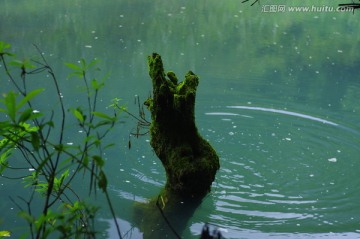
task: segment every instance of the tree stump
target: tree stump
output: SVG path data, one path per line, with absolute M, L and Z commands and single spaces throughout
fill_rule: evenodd
M 195 108 L 196 89 L 199 83 L 199 77 L 190 71 L 185 75 L 185 79 L 180 83 L 173 72 L 169 72 L 165 75 L 161 58 L 159 54 L 154 53 L 148 57 L 149 73 L 152 80 L 153 90 L 153 96 L 144 102 L 151 113 L 152 121 L 150 127 L 150 144 L 161 161 L 166 171 L 167 181 L 165 187 L 166 192 L 184 198 L 203 197 L 210 191 L 211 185 L 215 178 L 216 173 L 220 166 L 218 155 L 209 143 L 199 135 L 195 122 L 194 112 Z

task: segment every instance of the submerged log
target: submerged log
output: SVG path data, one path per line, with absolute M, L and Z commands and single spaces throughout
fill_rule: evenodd
M 152 80 L 153 90 L 153 96 L 144 102 L 151 113 L 152 122 L 150 128 L 150 132 L 151 138 L 150 143 L 165 168 L 167 179 L 165 189 L 167 197 L 169 194 L 184 198 L 203 197 L 210 191 L 211 185 L 215 178 L 216 173 L 220 166 L 218 155 L 209 143 L 200 136 L 196 127 L 194 114 L 195 106 L 196 89 L 199 83 L 199 77 L 189 70 L 182 82 L 178 82 L 176 75 L 172 72 L 164 73 L 163 64 L 160 55 L 154 53 L 148 57 L 149 73 Z

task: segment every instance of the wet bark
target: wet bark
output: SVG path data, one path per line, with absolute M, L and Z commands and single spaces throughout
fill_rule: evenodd
M 167 178 L 165 189 L 167 195 L 172 194 L 184 198 L 203 197 L 210 191 L 211 185 L 215 178 L 216 173 L 220 166 L 218 155 L 209 143 L 200 136 L 196 127 L 194 114 L 195 110 L 195 106 L 196 90 L 199 83 L 199 77 L 190 71 L 185 75 L 185 79 L 180 83 L 173 72 L 169 72 L 165 74 L 160 54 L 153 53 L 148 59 L 149 71 L 153 86 L 153 95 L 145 103 L 151 113 L 152 122 L 150 128 L 150 132 L 151 138 L 150 143 L 165 169 Z

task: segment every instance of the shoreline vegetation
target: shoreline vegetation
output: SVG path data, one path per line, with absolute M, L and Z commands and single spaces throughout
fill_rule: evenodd
M 3 117 L 0 123 L 0 172 L 2 177 L 11 180 L 21 180 L 23 189 L 28 195 L 14 195 L 9 198 L 19 211 L 19 215 L 28 225 L 28 232 L 22 231 L 22 237 L 44 239 L 54 235 L 64 238 L 77 237 L 96 238 L 99 233 L 96 227 L 96 216 L 100 208 L 95 206 L 71 187 L 78 179 L 88 184 L 87 190 L 90 197 L 96 197 L 98 190 L 102 193 L 115 223 L 118 238 L 122 239 L 127 233 L 122 234 L 108 189 L 108 181 L 104 167 L 105 160 L 102 156 L 105 150 L 115 144 L 103 145 L 103 140 L 113 129 L 118 120 L 120 112 L 128 112 L 126 108 L 116 103 L 112 105 L 112 113 L 97 111 L 98 95 L 104 85 L 105 78 L 88 80 L 97 67 L 98 59 L 87 62 L 82 58 L 78 64 L 64 63 L 73 72 L 67 77 L 80 79 L 85 87 L 85 105 L 77 106 L 67 109 L 63 100 L 62 87 L 53 70 L 37 46 L 38 58 L 27 60 L 18 60 L 10 50 L 10 44 L 0 42 L 0 62 L 5 76 L 14 89 L 2 94 L 0 112 Z M 183 82 L 178 83 L 174 73 L 170 72 L 165 76 L 160 55 L 154 53 L 149 59 L 149 72 L 154 84 L 153 97 L 144 102 L 152 114 L 152 122 L 147 122 L 150 128 L 151 144 L 164 166 L 168 180 L 164 189 L 156 199 L 146 204 L 135 204 L 134 208 L 136 220 L 144 234 L 144 238 L 154 238 L 154 232 L 159 239 L 163 233 L 160 221 L 166 223 L 176 237 L 181 238 L 178 233 L 185 229 L 187 221 L 200 204 L 203 197 L 209 192 L 219 166 L 219 158 L 210 144 L 199 135 L 195 126 L 194 107 L 198 77 L 190 71 Z M 83 139 L 70 144 L 65 141 L 68 133 L 65 128 L 69 121 L 75 121 Z M 46 74 L 54 84 L 48 88 L 37 88 L 29 85 L 28 79 L 34 76 L 42 78 Z M 53 98 L 46 100 L 54 102 L 50 113 L 44 112 L 39 104 L 42 99 L 44 90 L 54 91 Z M 13 236 L 11 230 L 1 229 L 0 238 Z M 211 238 L 207 224 L 202 232 L 202 238 Z

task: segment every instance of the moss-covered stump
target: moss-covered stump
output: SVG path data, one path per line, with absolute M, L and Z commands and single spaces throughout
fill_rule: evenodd
M 150 127 L 151 145 L 164 166 L 166 172 L 167 180 L 165 188 L 169 193 L 178 195 L 185 198 L 196 197 L 201 197 L 205 195 L 210 191 L 211 185 L 215 178 L 216 173 L 219 168 L 219 158 L 215 151 L 209 143 L 199 135 L 195 122 L 194 114 L 196 91 L 199 81 L 199 79 L 193 72 L 189 71 L 182 82 L 178 82 L 176 75 L 172 72 L 164 73 L 163 64 L 160 55 L 154 53 L 148 57 L 149 72 L 153 86 L 153 95 L 145 103 L 151 113 L 152 122 Z

